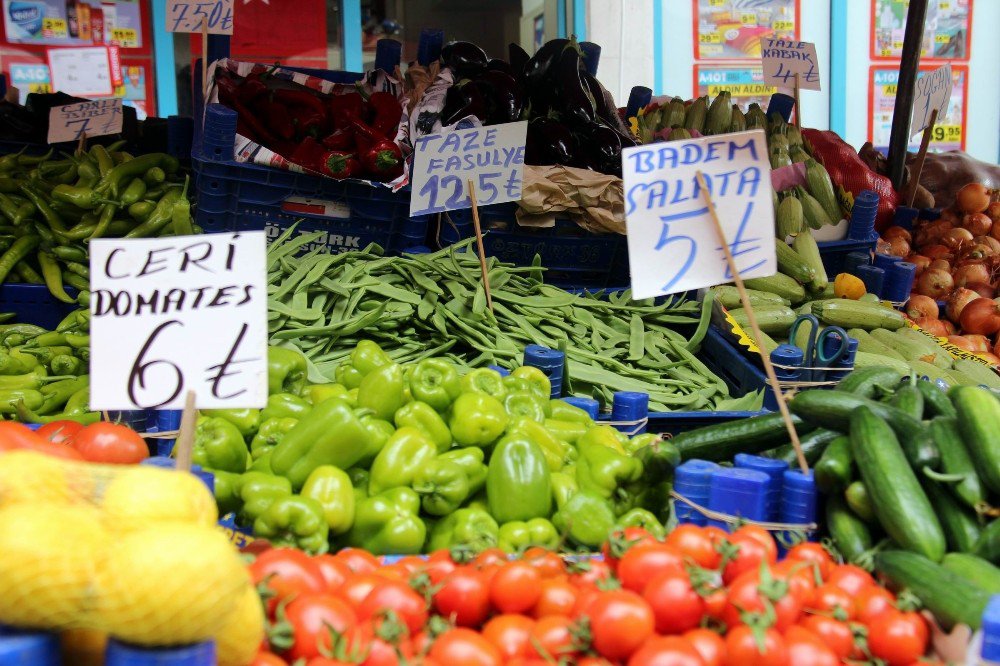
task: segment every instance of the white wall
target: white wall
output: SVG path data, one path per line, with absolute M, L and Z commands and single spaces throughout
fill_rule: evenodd
M 613 95 L 619 106 L 625 106 L 632 87 L 640 85 L 652 88 L 654 78 L 653 55 L 653 0 L 592 0 L 588 3 L 587 40 L 597 44 L 602 48 L 597 77 Z M 678 0 L 668 0 L 667 4 L 679 4 Z

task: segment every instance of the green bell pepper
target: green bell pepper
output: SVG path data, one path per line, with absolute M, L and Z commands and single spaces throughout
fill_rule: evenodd
M 391 421 L 395 413 L 403 404 L 404 399 L 403 392 L 404 383 L 402 366 L 396 363 L 392 363 L 376 369 L 366 375 L 362 380 L 358 390 L 357 407 L 370 410 L 376 418 Z
M 635 508 L 630 510 L 618 517 L 616 525 L 618 528 L 639 527 L 646 529 L 648 532 L 658 539 L 662 539 L 665 535 L 665 530 L 662 524 L 659 520 L 651 511 L 641 508 Z
M 262 423 L 257 433 L 253 438 L 250 445 L 251 456 L 255 461 L 272 450 L 282 439 L 298 422 L 298 418 L 288 417 L 275 417 L 267 420 Z
M 672 480 L 674 471 L 681 461 L 680 452 L 672 442 L 654 436 L 648 445 L 638 447 L 631 456 L 642 463 L 644 479 L 647 485 L 656 482 Z M 645 435 L 638 435 L 633 440 L 648 437 Z
M 454 512 L 471 496 L 480 490 L 485 483 L 487 468 L 484 462 L 484 451 L 477 447 L 467 447 L 440 454 L 417 471 L 411 488 L 421 495 L 423 509 L 428 514 L 440 516 Z
M 268 474 L 275 475 L 271 467 L 270 462 L 273 451 L 273 449 L 267 451 L 257 459 L 253 460 L 248 471 L 255 471 L 264 472 Z
M 343 386 L 348 389 L 355 389 L 359 387 L 364 376 L 347 361 L 343 361 L 335 370 L 335 379 L 337 384 Z
M 246 471 L 249 461 L 249 452 L 241 434 L 235 425 L 220 417 L 200 417 L 197 422 L 192 454 L 192 462 L 206 469 L 241 473 Z
M 246 525 L 250 525 L 278 498 L 289 496 L 292 494 L 291 486 L 287 479 L 258 471 L 248 471 L 241 476 L 239 484 L 239 495 L 242 506 L 239 512 L 239 523 Z
M 452 435 L 447 425 L 439 414 L 428 404 L 417 400 L 404 405 L 396 411 L 393 418 L 396 428 L 411 427 L 423 432 L 435 445 L 438 452 L 443 453 L 451 447 L 452 441 Z
M 214 480 L 213 491 L 218 508 L 219 515 L 222 516 L 238 511 L 242 505 L 242 501 L 240 495 L 241 474 L 221 471 L 213 471 Z
M 361 467 L 353 467 L 346 470 L 354 491 L 355 501 L 356 508 L 361 502 L 369 497 L 368 489 L 370 476 L 369 471 Z
M 499 522 L 522 521 L 537 517 L 546 518 L 551 514 L 552 500 L 550 473 L 542 449 L 529 438 L 520 433 L 512 433 L 502 439 L 491 456 L 488 468 L 486 487 L 490 512 Z
M 369 436 L 368 442 L 364 448 L 363 453 L 357 464 L 364 466 L 369 467 L 377 455 L 384 447 L 390 437 L 395 433 L 396 429 L 391 422 L 376 418 L 373 415 L 365 413 L 360 419 Z
M 515 421 L 509 432 L 515 432 L 522 433 L 537 444 L 538 444 L 546 458 L 546 462 L 550 471 L 556 472 L 577 459 L 578 453 L 574 447 L 551 434 L 543 425 L 534 421 L 522 418 Z
M 575 465 L 565 468 L 559 472 L 554 472 L 550 476 L 553 498 L 556 507 L 561 509 L 579 490 L 575 474 Z
M 461 392 L 460 379 L 455 365 L 446 359 L 436 358 L 430 358 L 419 362 L 411 371 L 408 382 L 412 397 L 429 405 L 438 412 L 442 412 L 448 408 Z
M 316 406 L 285 434 L 272 452 L 271 465 L 274 472 L 289 479 L 292 483 L 293 488 L 301 488 L 310 473 L 317 467 L 324 464 L 331 464 L 342 469 L 350 468 L 360 459 L 369 443 L 368 432 L 350 406 L 340 399 L 332 398 Z
M 461 380 L 460 385 L 463 393 L 476 393 L 490 396 L 499 400 L 503 400 L 507 391 L 500 374 L 494 370 L 487 368 L 480 368 L 469 371 Z
M 254 535 L 268 540 L 276 546 L 293 546 L 314 555 L 325 553 L 329 549 L 328 534 L 328 527 L 319 503 L 310 498 L 298 496 L 286 496 L 275 500 L 254 522 Z
M 585 424 L 589 427 L 594 425 L 594 422 L 587 411 L 569 403 L 562 399 L 553 399 L 549 401 L 550 410 L 549 417 L 556 420 L 581 423 Z
M 298 351 L 286 348 L 270 346 L 268 350 L 268 394 L 285 393 L 299 394 L 306 384 L 308 371 L 306 358 Z
M 576 467 L 577 481 L 581 490 L 591 490 L 606 498 L 611 498 L 620 487 L 637 481 L 641 478 L 643 469 L 641 462 L 602 444 L 584 439 L 578 443 L 579 458 Z
M 335 383 L 329 384 L 308 384 L 303 391 L 303 396 L 309 404 L 315 405 L 328 399 L 335 397 L 343 399 L 347 396 L 348 390 L 345 386 Z
M 453 438 L 460 446 L 477 446 L 484 447 L 493 443 L 505 431 L 509 418 L 501 402 L 488 394 L 469 392 L 460 395 L 452 405 L 449 424 Z
M 422 551 L 426 535 L 426 526 L 419 516 L 420 498 L 412 489 L 403 487 L 397 487 L 369 497 L 357 504 L 354 524 L 346 537 L 346 542 L 353 547 L 363 548 L 376 555 L 387 554 L 416 554 Z
M 347 532 L 354 523 L 355 497 L 350 478 L 345 471 L 330 465 L 320 465 L 310 474 L 302 488 L 301 495 L 313 499 L 321 505 L 330 533 L 334 535 L 339 535 Z
M 411 485 L 418 470 L 431 461 L 437 454 L 437 449 L 427 436 L 415 428 L 405 427 L 397 430 L 389 439 L 382 450 L 376 457 L 370 469 L 369 490 L 370 495 L 376 495 L 390 488 L 407 486 Z
M 545 422 L 545 407 L 547 403 L 533 393 L 528 391 L 518 391 L 514 392 L 509 392 L 504 399 L 504 406 L 508 414 L 512 419 L 521 418 L 527 418 L 540 424 Z
M 560 533 L 567 534 L 570 539 L 579 545 L 591 548 L 597 548 L 603 544 L 615 527 L 615 515 L 608 501 L 592 491 L 582 490 L 572 496 L 555 514 L 552 519 L 553 524 Z
M 567 421 L 549 418 L 545 420 L 544 424 L 547 431 L 554 436 L 561 440 L 570 444 L 574 444 L 580 440 L 592 426 L 586 424 L 582 422 Z
M 499 529 L 498 540 L 498 547 L 506 553 L 522 553 L 530 547 L 542 547 L 548 549 L 554 549 L 558 547 L 560 540 L 558 532 L 549 520 L 541 518 L 537 518 L 527 521 L 513 521 L 502 524 Z
M 261 424 L 261 410 L 245 408 L 243 409 L 215 409 L 201 410 L 202 414 L 209 417 L 216 417 L 221 418 L 236 426 L 243 438 L 246 440 L 252 439 L 257 432 Z
M 349 390 L 359 387 L 365 376 L 382 367 L 392 363 L 391 359 L 375 342 L 368 340 L 362 340 L 356 346 L 348 360 L 340 365 L 335 372 L 335 380 Z
M 262 423 L 272 419 L 281 418 L 300 418 L 309 412 L 313 406 L 303 398 L 293 394 L 287 393 L 272 394 L 268 397 L 266 406 L 261 412 L 261 421 Z
M 597 444 L 621 454 L 625 453 L 624 445 L 627 441 L 627 437 L 611 426 L 605 425 L 595 425 L 587 430 L 583 436 L 576 443 L 579 449 L 582 445 Z
M 547 400 L 551 398 L 551 382 L 547 375 L 540 369 L 532 366 L 521 366 L 511 371 L 511 377 L 528 381 L 532 388 L 539 397 Z
M 470 553 L 478 553 L 497 545 L 499 529 L 497 521 L 488 513 L 479 509 L 465 508 L 455 511 L 436 523 L 431 531 L 428 541 L 427 550 L 432 552 L 438 550 L 459 548 Z

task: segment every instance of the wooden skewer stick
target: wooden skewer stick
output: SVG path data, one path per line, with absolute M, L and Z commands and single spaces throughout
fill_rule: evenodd
M 86 150 L 86 146 L 87 136 L 86 132 L 82 132 L 79 138 L 77 149 L 77 155 L 84 153 Z
M 179 434 L 175 444 L 176 448 L 176 470 L 190 472 L 192 464 L 192 455 L 197 415 L 195 404 L 195 391 L 188 391 L 186 397 L 179 430 Z
M 938 110 L 932 109 L 929 121 L 923 132 L 920 147 L 916 158 L 910 169 L 910 180 L 907 186 L 909 190 L 909 206 L 913 207 L 914 202 L 921 173 L 932 136 L 933 130 L 937 120 Z
M 760 329 L 747 292 L 730 249 L 703 174 L 699 170 L 697 180 L 716 232 L 720 239 L 723 252 L 739 293 L 742 305 L 752 330 L 754 341 L 760 352 L 766 374 L 770 385 L 775 394 L 778 407 L 784 421 L 800 467 L 804 473 L 808 473 L 809 469 L 794 425 L 790 413 L 782 395 L 781 388 L 763 341 L 763 335 Z
M 795 115 L 795 127 L 801 129 L 801 117 L 800 94 L 800 74 L 796 72 L 795 76 L 794 93 Z
M 201 36 L 202 58 L 202 78 L 203 94 L 206 94 L 209 89 L 208 72 L 208 28 L 207 17 L 201 21 Z
M 469 194 L 472 205 L 473 220 L 482 275 L 482 279 L 488 307 L 492 314 L 494 310 L 489 281 L 487 264 L 479 215 L 475 187 L 472 179 L 468 179 Z

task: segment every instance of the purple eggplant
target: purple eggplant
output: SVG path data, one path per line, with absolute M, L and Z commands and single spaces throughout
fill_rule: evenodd
M 529 121 L 526 142 L 526 163 L 534 165 L 552 165 L 557 164 L 570 165 L 577 159 L 577 147 L 575 138 L 569 128 L 557 121 L 546 117 L 539 117 Z
M 565 47 L 559 56 L 553 70 L 552 83 L 554 85 L 555 105 L 562 119 L 572 125 L 585 126 L 596 121 L 596 113 L 595 104 L 581 76 L 581 57 L 579 49 L 574 43 Z
M 487 70 L 489 59 L 485 52 L 478 46 L 469 42 L 454 41 L 447 44 L 442 48 L 440 57 L 443 64 L 453 70 L 459 78 L 474 78 Z
M 526 65 L 530 59 L 528 53 L 519 45 L 515 43 L 510 43 L 508 47 L 508 58 L 511 69 L 516 77 L 522 76 Z
M 497 124 L 513 122 L 520 120 L 524 105 L 524 95 L 520 85 L 514 78 L 503 72 L 495 70 L 489 70 L 479 77 L 474 83 L 478 87 L 487 107 L 487 116 L 485 120 L 487 124 Z
M 555 39 L 548 42 L 538 49 L 534 56 L 531 56 L 524 66 L 524 76 L 529 86 L 533 89 L 538 86 L 545 85 L 545 81 L 554 67 L 564 47 L 570 43 L 568 39 Z
M 441 121 L 444 126 L 452 125 L 468 115 L 473 115 L 483 121 L 487 113 L 487 107 L 480 88 L 471 81 L 464 80 L 448 88 L 444 107 L 441 113 Z

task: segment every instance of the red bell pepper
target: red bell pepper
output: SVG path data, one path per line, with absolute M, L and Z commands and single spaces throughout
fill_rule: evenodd
M 352 177 L 359 174 L 361 170 L 361 164 L 354 153 L 347 151 L 328 151 L 322 156 L 320 165 L 323 173 L 335 179 L 342 179 Z
M 307 90 L 291 89 L 282 88 L 275 91 L 275 99 L 280 102 L 287 105 L 306 107 L 325 120 L 327 115 L 327 110 L 322 99 L 315 94 Z
M 323 171 L 321 164 L 323 156 L 327 151 L 312 136 L 308 136 L 302 140 L 289 157 L 289 161 L 300 166 L 316 171 Z
M 241 103 L 247 106 L 267 94 L 268 90 L 265 84 L 257 78 L 246 78 L 238 87 L 238 96 Z
M 402 151 L 395 142 L 379 134 L 372 128 L 356 120 L 352 125 L 355 130 L 360 159 L 368 174 L 380 180 L 391 180 L 402 174 L 404 166 Z
M 269 130 L 282 139 L 289 140 L 293 138 L 295 131 L 295 126 L 292 121 L 288 108 L 276 101 L 264 98 L 257 104 L 257 108 L 261 110 L 264 119 Z
M 355 138 L 353 128 L 347 127 L 348 128 L 337 129 L 321 141 L 324 147 L 333 151 L 342 150 L 352 150 L 355 146 Z
M 349 127 L 351 122 L 357 120 L 364 120 L 366 112 L 366 102 L 360 93 L 355 92 L 338 95 L 333 95 L 328 102 L 329 113 L 335 129 L 344 129 Z
M 402 106 L 395 96 L 389 92 L 373 92 L 368 99 L 369 106 L 374 112 L 374 117 L 370 123 L 373 130 L 382 136 L 389 138 L 395 137 L 402 115 Z

